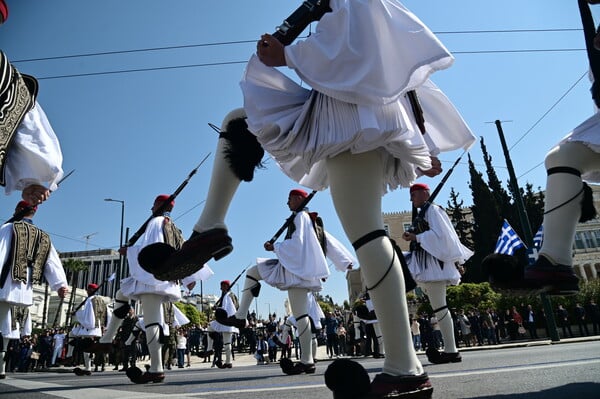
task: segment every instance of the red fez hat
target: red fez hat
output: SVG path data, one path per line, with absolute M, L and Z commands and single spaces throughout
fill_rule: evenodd
M 94 290 L 98 289 L 98 285 L 94 283 L 89 283 L 87 287 L 89 291 L 90 290 Z
M 4 23 L 7 20 L 8 16 L 8 7 L 4 0 L 0 0 L 0 24 Z
M 304 190 L 300 189 L 292 189 L 289 194 L 290 196 L 292 195 L 296 195 L 300 196 L 304 198 L 306 198 L 308 197 L 308 193 Z
M 221 286 L 222 284 L 226 284 L 228 286 L 232 285 L 231 284 L 229 280 L 224 280 L 220 282 Z
M 155 202 L 163 202 L 167 201 L 170 197 L 170 195 L 165 194 L 161 194 L 156 197 Z M 172 206 L 176 205 L 175 204 L 174 198 L 172 201 L 171 199 L 170 205 Z
M 411 193 L 418 190 L 429 190 L 429 186 L 427 184 L 421 183 L 414 183 L 410 188 L 410 193 Z
M 33 205 L 26 201 L 22 200 L 23 201 L 19 201 L 16 207 L 16 209 L 24 209 L 30 207 L 31 207 L 31 209 L 35 211 L 37 210 L 37 206 L 33 206 Z

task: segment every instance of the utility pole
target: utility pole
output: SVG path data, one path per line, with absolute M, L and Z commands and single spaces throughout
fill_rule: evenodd
M 517 207 L 519 217 L 523 231 L 523 238 L 527 247 L 528 261 L 530 265 L 535 262 L 533 254 L 533 235 L 522 197 L 517 193 L 520 193 L 519 187 L 507 146 L 501 124 L 501 121 L 497 120 L 495 122 L 499 135 L 509 174 L 509 181 L 515 196 L 514 200 Z M 541 301 L 544 309 L 545 317 L 551 340 L 556 342 L 560 341 L 551 301 L 547 294 L 541 294 Z

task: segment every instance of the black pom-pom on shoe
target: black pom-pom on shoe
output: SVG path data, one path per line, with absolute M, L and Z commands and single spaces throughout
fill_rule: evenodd
M 347 359 L 337 359 L 330 364 L 326 370 L 324 376 L 326 385 L 333 393 L 333 399 L 349 399 L 366 398 L 370 388 L 370 379 L 366 370 L 357 362 Z

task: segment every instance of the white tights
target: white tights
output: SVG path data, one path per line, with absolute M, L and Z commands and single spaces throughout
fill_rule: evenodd
M 545 214 L 543 223 L 544 227 L 544 240 L 540 252 L 546 255 L 554 262 L 566 265 L 572 265 L 572 247 L 576 228 L 581 212 L 581 194 L 577 199 L 560 206 L 582 189 L 582 179 L 578 176 L 566 173 L 556 173 L 547 176 L 545 200 L 545 212 L 555 209 L 549 213 Z M 571 167 L 583 173 L 587 171 L 600 170 L 600 155 L 582 143 L 574 142 L 566 142 L 555 147 L 546 155 L 545 162 L 546 169 L 557 167 Z
M 444 309 L 435 312 L 438 322 L 444 343 L 444 352 L 449 353 L 454 353 L 458 352 L 456 345 L 454 334 L 454 323 L 446 302 L 446 282 L 442 281 L 436 281 L 434 282 L 420 282 L 419 284 L 428 296 L 432 307 L 434 310 L 442 308 Z
M 414 351 L 410 329 L 405 291 L 405 284 L 400 262 L 396 256 L 390 241 L 387 237 L 379 237 L 365 244 L 356 251 L 361 266 L 363 278 L 367 286 L 377 314 L 386 348 L 386 355 L 382 372 L 392 375 L 417 375 L 423 373 L 423 368 Z M 374 151 L 365 153 L 357 154 L 343 153 L 327 160 L 327 167 L 330 183 L 330 189 L 335 208 L 348 238 L 352 242 L 375 230 L 384 229 L 381 211 L 381 200 L 383 185 L 383 169 L 379 155 Z M 388 274 L 384 277 L 393 259 L 393 265 Z
M 312 346 L 312 335 L 309 317 L 298 317 L 308 314 L 308 290 L 303 288 L 290 288 L 288 291 L 288 296 L 293 315 L 296 317 L 296 325 L 299 335 L 299 339 L 301 351 L 301 357 L 300 361 L 305 364 L 314 364 L 314 360 Z M 236 313 L 236 318 L 241 319 L 245 319 L 252 301 L 254 297 L 250 290 L 252 288 L 258 284 L 256 280 L 260 281 L 262 278 L 258 272 L 258 268 L 255 264 L 247 270 L 242 296 L 239 307 Z

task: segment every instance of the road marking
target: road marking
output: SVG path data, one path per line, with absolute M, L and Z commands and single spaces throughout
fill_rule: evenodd
M 116 389 L 94 388 L 85 388 L 85 399 L 104 399 L 114 397 L 118 390 L 118 399 L 158 399 L 192 397 L 197 398 L 221 395 L 230 395 L 238 393 L 267 392 L 285 391 L 309 389 L 321 389 L 326 387 L 324 383 L 314 384 L 309 385 L 302 383 L 302 385 L 260 386 L 246 389 L 206 390 L 198 389 L 191 392 L 182 392 L 170 394 L 147 392 L 125 391 Z M 514 372 L 573 366 L 579 366 L 600 363 L 600 358 L 585 359 L 568 361 L 543 363 L 527 365 L 519 365 L 469 370 L 428 373 L 434 380 L 438 378 L 452 378 L 471 375 Z M 65 399 L 81 399 L 80 387 L 34 381 L 9 377 L 0 383 L 27 391 L 33 390 L 37 392 Z M 376 373 L 370 373 L 371 377 Z

